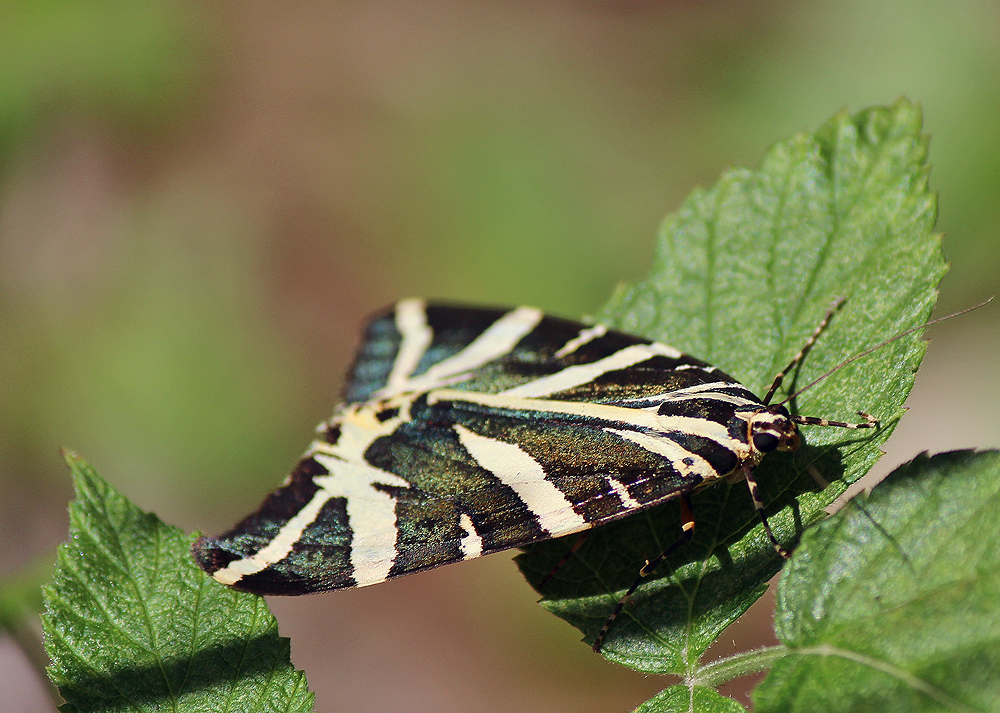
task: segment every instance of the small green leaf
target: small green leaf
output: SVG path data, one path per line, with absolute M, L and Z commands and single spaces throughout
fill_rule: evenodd
M 633 713 L 746 713 L 746 709 L 732 699 L 718 694 L 714 689 L 698 686 L 675 685 L 667 688 L 638 707 Z
M 52 661 L 48 672 L 67 702 L 61 711 L 183 711 L 188 712 L 311 711 L 313 695 L 308 692 L 304 674 L 290 665 L 288 640 L 278 636 L 277 625 L 262 598 L 223 587 L 195 566 L 189 553 L 193 538 L 140 510 L 102 480 L 89 465 L 72 455 L 66 457 L 73 474 L 77 498 L 70 505 L 70 540 L 60 546 L 53 583 L 45 587 L 43 624 L 46 648 Z
M 937 202 L 927 187 L 926 147 L 919 108 L 902 99 L 893 106 L 836 115 L 814 135 L 798 135 L 771 148 L 757 170 L 728 171 L 710 191 L 696 191 L 664 225 L 654 272 L 646 281 L 621 291 L 599 317 L 612 326 L 665 342 L 716 365 L 762 396 L 776 373 L 794 356 L 837 298 L 847 299 L 802 365 L 786 381 L 787 395 L 848 357 L 926 321 L 936 299 L 936 286 L 945 270 L 938 237 L 932 233 Z M 782 563 L 764 536 L 744 485 L 719 483 L 694 495 L 697 528 L 694 541 L 676 552 L 641 586 L 607 637 L 602 652 L 615 661 L 650 673 L 690 673 L 707 647 L 762 594 Z M 824 517 L 823 509 L 872 467 L 899 418 L 925 345 L 914 333 L 835 373 L 789 404 L 793 413 L 851 421 L 861 409 L 882 420 L 878 432 L 803 426 L 804 446 L 799 452 L 770 454 L 756 471 L 778 540 L 792 545 L 806 526 Z M 544 590 L 546 607 L 593 638 L 646 559 L 658 554 L 679 536 L 679 509 L 676 502 L 597 530 Z M 530 582 L 538 583 L 567 552 L 566 540 L 536 545 L 518 562 Z M 819 487 L 815 472 L 832 485 Z
M 882 713 L 930 711 L 1000 711 L 1000 549 L 995 538 L 1000 530 L 1000 453 L 966 451 L 920 457 L 896 470 L 867 497 L 858 498 L 834 516 L 806 533 L 778 587 L 777 634 L 791 652 L 779 661 L 755 693 L 756 710 L 793 712 L 878 710 Z

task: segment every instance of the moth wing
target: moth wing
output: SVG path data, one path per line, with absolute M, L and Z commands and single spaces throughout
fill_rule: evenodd
M 491 308 L 467 307 L 438 304 L 427 305 L 421 299 L 402 300 L 391 308 L 372 317 L 365 328 L 361 344 L 347 376 L 344 399 L 348 403 L 366 402 L 394 378 L 401 382 L 407 378 L 423 374 L 432 366 L 458 354 L 510 310 Z
M 258 593 L 297 594 L 371 584 L 395 576 L 575 532 L 625 516 L 690 489 L 702 477 L 686 463 L 688 451 L 696 452 L 703 473 L 722 472 L 735 457 L 729 452 L 716 453 L 716 443 L 682 432 L 655 435 L 631 418 L 657 411 L 660 396 L 703 384 L 734 381 L 701 362 L 662 345 L 606 329 L 543 315 L 529 308 L 502 310 L 424 304 L 418 300 L 405 300 L 370 322 L 346 386 L 347 403 L 381 422 L 384 413 L 367 400 L 384 393 L 416 393 L 406 416 L 386 412 L 383 417 L 401 421 L 385 432 L 354 426 L 352 437 L 365 445 L 346 457 L 332 456 L 350 424 L 335 417 L 324 432 L 330 453 L 321 448 L 304 458 L 283 486 L 226 535 L 198 540 L 193 549 L 201 566 L 227 584 Z M 594 404 L 617 408 L 624 418 L 593 415 Z M 500 400 L 492 405 L 475 400 L 485 394 Z M 458 391 L 446 398 L 447 385 Z
M 606 429 L 605 422 L 544 423 L 527 413 L 464 413 L 453 405 L 438 405 L 370 445 L 363 463 L 352 463 L 318 455 L 303 459 L 284 486 L 267 498 L 260 509 L 223 536 L 196 542 L 195 555 L 204 568 L 226 583 L 261 594 L 301 594 L 377 583 L 389 578 L 577 532 L 619 518 L 674 497 L 691 486 L 691 478 L 678 470 L 674 461 Z
M 438 371 L 443 384 L 460 375 L 466 389 L 497 392 L 556 372 L 567 366 L 597 362 L 628 346 L 649 344 L 648 340 L 562 318 L 546 316 L 530 308 L 505 309 L 426 304 L 420 300 L 403 300 L 391 309 L 374 316 L 366 326 L 361 344 L 348 374 L 344 395 L 346 403 L 361 403 L 369 400 L 393 384 L 397 393 L 409 387 L 428 388 L 438 385 L 427 379 L 428 372 Z

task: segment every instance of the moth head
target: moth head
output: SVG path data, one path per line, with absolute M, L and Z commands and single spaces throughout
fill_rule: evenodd
M 779 405 L 772 405 L 751 415 L 748 419 L 748 438 L 754 449 L 760 453 L 765 454 L 776 450 L 783 451 L 793 451 L 799 448 L 801 441 L 797 427 L 792 421 L 786 407 Z

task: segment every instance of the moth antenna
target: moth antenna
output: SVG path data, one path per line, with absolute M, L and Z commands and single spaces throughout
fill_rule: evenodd
M 785 405 L 806 391 L 848 365 L 910 334 L 938 323 L 967 313 L 980 308 L 993 301 L 994 295 L 978 304 L 959 311 L 927 322 L 907 330 L 845 360 L 832 368 L 783 400 L 777 405 Z M 811 346 L 814 337 L 802 351 Z M 824 321 L 824 326 L 832 313 L 832 311 Z
M 820 323 L 799 351 L 792 359 L 785 368 L 778 372 L 763 400 L 764 405 L 768 405 L 787 374 L 804 358 L 826 327 L 833 316 L 842 306 L 846 302 L 846 298 L 841 297 L 836 299 Z

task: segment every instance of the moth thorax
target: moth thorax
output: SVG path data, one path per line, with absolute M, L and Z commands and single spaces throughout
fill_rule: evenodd
M 797 427 L 791 420 L 789 413 L 783 406 L 774 405 L 750 415 L 747 420 L 748 440 L 754 450 L 762 455 L 776 450 L 785 451 L 792 451 L 797 450 L 801 442 Z

